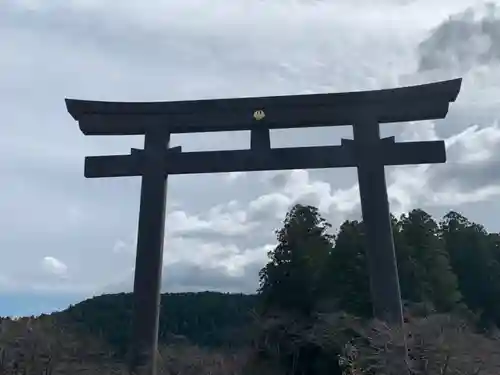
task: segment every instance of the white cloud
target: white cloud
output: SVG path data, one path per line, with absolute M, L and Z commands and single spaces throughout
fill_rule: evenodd
M 208 214 L 196 215 L 189 215 L 184 211 L 177 210 L 169 214 L 166 219 L 167 225 L 167 233 L 174 235 L 216 234 L 222 236 L 235 236 L 247 234 L 255 227 L 256 223 L 248 222 L 246 212 L 239 210 L 233 210 L 234 202 L 229 202 L 233 204 L 225 205 L 218 205 L 211 208 Z
M 469 7 L 464 11 L 453 15 L 446 21 L 440 24 L 433 32 L 431 36 L 420 45 L 420 70 L 445 69 L 457 70 L 464 73 L 478 65 L 488 64 L 492 62 L 498 63 L 500 45 L 497 39 L 500 28 L 500 10 L 493 1 L 479 6 Z
M 411 209 L 414 208 L 418 201 L 430 194 L 428 187 L 428 175 L 429 165 L 424 165 L 420 166 L 402 166 L 394 169 L 390 174 L 393 183 L 388 184 L 388 195 L 391 206 L 391 210 L 394 214 L 398 215 Z
M 498 121 L 492 125 L 487 127 L 480 127 L 477 125 L 472 125 L 464 131 L 450 138 L 447 143 L 448 148 L 455 146 L 456 150 L 455 153 L 458 157 L 457 162 L 465 164 L 476 164 L 485 162 L 497 156 L 500 145 L 500 127 Z
M 306 170 L 294 170 L 289 172 L 285 172 L 278 175 L 282 184 L 281 188 L 289 203 L 288 208 L 295 203 L 308 204 L 315 206 L 323 213 L 336 213 L 340 214 L 352 212 L 359 204 L 359 189 L 356 185 L 346 189 L 332 189 L 331 183 L 319 180 L 311 177 L 311 172 Z M 281 201 L 284 206 L 285 201 L 282 197 Z
M 129 246 L 125 241 L 121 240 L 117 240 L 113 246 L 112 251 L 115 253 L 121 253 L 125 252 L 131 248 Z
M 274 192 L 266 194 L 260 196 L 254 200 L 251 201 L 248 206 L 249 216 L 259 218 L 270 216 L 277 219 L 283 219 L 287 211 L 290 207 L 292 202 L 291 198 L 280 192 Z
M 242 277 L 244 276 L 253 278 L 255 280 L 257 279 L 257 275 L 245 275 L 245 269 L 248 264 L 256 264 L 262 267 L 266 264 L 268 260 L 267 256 L 268 252 L 275 248 L 276 244 L 269 244 L 253 249 L 248 249 L 235 255 L 226 261 L 224 265 L 229 275 L 234 276 L 238 276 Z
M 47 256 L 43 258 L 42 262 L 42 266 L 45 272 L 60 277 L 66 277 L 67 275 L 68 268 L 66 264 L 59 260 L 55 258 L 50 256 Z
M 438 192 L 431 196 L 432 201 L 435 205 L 444 206 L 458 206 L 467 203 L 475 203 L 485 201 L 489 199 L 495 198 L 500 195 L 500 186 L 491 186 L 481 187 L 473 191 L 465 192 L 460 191 L 457 187 L 453 186 L 448 187 L 446 190 Z
M 214 242 L 204 242 L 194 239 L 176 238 L 166 239 L 165 249 L 162 288 L 162 292 L 175 292 L 205 290 L 213 290 L 225 292 L 242 292 L 251 293 L 255 292 L 258 285 L 258 272 L 265 264 L 267 260 L 267 252 L 273 248 L 273 243 L 254 248 L 239 248 L 236 244 L 232 243 L 226 245 Z M 133 269 L 121 277 L 108 284 L 101 292 L 131 291 L 133 283 Z
M 401 134 L 401 141 L 429 141 L 436 140 L 440 139 L 436 132 L 436 125 L 435 121 L 421 121 L 417 122 L 411 122 L 407 123 L 403 130 Z
M 228 182 L 235 182 L 238 180 L 239 180 L 245 176 L 247 174 L 244 172 L 231 172 L 226 174 Z
M 476 125 L 471 125 L 463 131 L 450 137 L 445 140 L 448 157 L 447 165 L 430 165 L 399 167 L 392 168 L 389 174 L 392 181 L 388 188 L 389 196 L 395 207 L 394 211 L 401 213 L 419 204 L 427 206 L 450 206 L 454 207 L 467 203 L 473 203 L 488 200 L 500 194 L 500 176 L 498 167 L 500 163 L 500 156 L 498 152 L 500 148 L 500 129 L 497 122 L 492 125 L 480 127 Z M 433 136 L 432 127 L 429 123 L 426 131 Z M 471 181 L 467 181 L 467 176 L 471 177 Z M 474 182 L 482 181 L 475 186 Z
M 345 189 L 341 188 L 332 189 L 332 184 L 314 177 L 314 172 L 303 170 L 293 170 L 289 171 L 269 172 L 261 175 L 261 181 L 268 184 L 275 191 L 261 196 L 250 203 L 249 208 L 251 212 L 261 211 L 269 209 L 278 214 L 278 218 L 283 218 L 287 210 L 296 203 L 309 204 L 317 207 L 323 213 L 349 213 L 353 211 L 359 203 L 359 194 L 358 187 L 354 186 Z

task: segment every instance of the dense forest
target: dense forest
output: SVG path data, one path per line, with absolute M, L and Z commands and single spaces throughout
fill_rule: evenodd
M 213 292 L 163 294 L 161 300 L 159 335 L 159 342 L 165 344 L 177 343 L 185 340 L 203 347 L 220 347 L 246 344 L 248 335 L 244 334 L 243 327 L 247 327 L 251 320 L 251 312 L 256 306 L 256 295 L 228 294 Z M 127 345 L 131 329 L 132 303 L 132 294 L 123 293 L 98 296 L 70 307 L 61 313 L 55 315 L 64 322 L 75 324 L 78 328 L 96 335 L 104 339 L 110 344 L 119 356 L 126 354 Z M 238 330 L 236 335 L 234 329 Z
M 360 351 L 369 340 L 372 346 L 375 339 L 365 337 L 366 332 L 383 332 L 370 319 L 372 311 L 365 253 L 364 222 L 345 220 L 336 233 L 314 206 L 295 205 L 287 214 L 280 229 L 276 230 L 277 246 L 268 254 L 269 260 L 259 273 L 260 286 L 254 295 L 228 294 L 211 292 L 164 294 L 161 301 L 159 341 L 165 346 L 190 345 L 211 350 L 234 350 L 247 347 L 252 348 L 251 363 L 265 363 L 267 368 L 274 367 L 273 374 L 341 374 L 354 373 L 353 354 L 346 353 L 346 347 Z M 402 298 L 405 306 L 405 320 L 413 332 L 413 341 L 418 335 L 420 342 L 411 350 L 428 355 L 428 347 L 423 348 L 424 336 L 435 331 L 443 342 L 442 332 L 451 325 L 461 339 L 448 335 L 446 349 L 464 340 L 472 345 L 464 350 L 469 354 L 477 349 L 480 356 L 489 351 L 481 347 L 499 347 L 486 341 L 500 324 L 500 234 L 487 232 L 483 226 L 472 222 L 457 212 L 450 212 L 437 222 L 423 210 L 417 209 L 392 220 Z M 132 295 L 123 293 L 92 298 L 53 315 L 57 322 L 98 338 L 113 348 L 115 358 L 123 358 L 128 346 L 132 305 Z M 440 370 L 450 367 L 447 355 L 440 357 Z M 476 362 L 469 360 L 462 368 Z M 378 348 L 375 357 L 382 358 Z M 464 325 L 470 332 L 465 336 Z M 388 348 L 385 340 L 381 347 Z M 371 370 L 362 373 L 377 373 Z
M 430 312 L 470 311 L 483 327 L 500 324 L 500 301 L 497 297 L 500 292 L 500 235 L 489 233 L 480 225 L 472 222 L 457 212 L 449 212 L 438 223 L 425 211 L 416 209 L 398 218 L 392 216 L 392 221 L 402 298 L 408 303 L 417 303 Z M 261 285 L 259 291 L 265 305 L 298 310 L 306 313 L 315 309 L 319 303 L 327 301 L 335 304 L 338 309 L 360 316 L 369 316 L 371 312 L 368 275 L 365 258 L 364 233 L 363 222 L 345 221 L 335 235 L 330 234 L 330 225 L 314 207 L 297 205 L 287 214 L 283 228 L 277 231 L 278 246 L 269 254 L 270 260 L 260 273 Z

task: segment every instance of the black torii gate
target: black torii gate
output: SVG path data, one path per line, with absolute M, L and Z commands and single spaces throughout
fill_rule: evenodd
M 381 90 L 326 94 L 169 102 L 106 102 L 66 99 L 67 110 L 78 123 L 83 135 L 145 135 L 144 149 L 132 149 L 129 155 L 85 157 L 85 177 L 90 178 L 130 176 L 142 176 L 134 289 L 134 306 L 130 364 L 133 371 L 149 364 L 148 374 L 155 374 L 163 249 L 167 179 L 169 175 L 225 172 L 350 167 L 357 167 L 363 219 L 366 227 L 368 265 L 374 317 L 393 324 L 403 325 L 401 299 L 390 217 L 384 166 L 392 165 L 443 163 L 447 160 L 444 141 L 408 142 L 395 142 L 394 137 L 380 138 L 379 124 L 445 118 L 450 102 L 454 102 L 459 94 L 462 80 L 458 79 L 415 86 Z M 353 140 L 342 139 L 341 146 L 271 148 L 270 129 L 353 125 Z M 182 152 L 181 147 L 169 148 L 170 135 L 174 133 L 251 130 L 251 146 L 249 150 Z

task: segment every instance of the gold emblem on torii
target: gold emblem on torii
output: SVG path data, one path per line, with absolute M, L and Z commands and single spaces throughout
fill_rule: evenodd
M 265 117 L 265 113 L 264 110 L 260 109 L 262 110 L 255 110 L 253 114 L 254 119 L 258 121 L 263 119 Z

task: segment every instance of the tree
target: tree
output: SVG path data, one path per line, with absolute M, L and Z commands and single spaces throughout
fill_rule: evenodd
M 419 266 L 414 256 L 412 247 L 407 244 L 403 230 L 403 222 L 391 214 L 391 218 L 396 256 L 397 260 L 398 274 L 400 284 L 401 298 L 405 301 L 409 301 L 416 302 L 421 301 L 418 284 L 419 284 L 418 276 L 419 272 L 418 270 Z
M 329 296 L 337 301 L 339 308 L 350 313 L 361 316 L 370 316 L 372 313 L 372 308 L 364 242 L 364 235 L 363 224 L 357 221 L 345 221 L 341 226 L 339 231 L 335 238 L 335 246 L 329 258 L 324 284 L 326 288 L 329 292 Z
M 275 249 L 269 252 L 269 263 L 259 272 L 260 282 L 259 292 L 262 298 L 264 310 L 271 308 L 276 308 L 296 311 L 306 315 L 310 314 L 321 296 L 322 290 L 321 286 L 325 265 L 332 248 L 332 236 L 326 232 L 331 226 L 319 213 L 315 207 L 296 204 L 287 214 L 282 228 L 276 231 L 278 243 Z
M 446 249 L 449 254 L 454 272 L 457 274 L 459 287 L 466 305 L 473 311 L 479 314 L 483 323 L 488 324 L 493 322 L 498 325 L 500 321 L 500 302 L 498 298 L 500 291 L 500 265 L 497 250 L 496 236 L 489 236 L 483 226 L 471 222 L 461 214 L 451 210 L 443 219 L 440 224 L 440 231 Z
M 488 233 L 489 246 L 491 249 L 493 257 L 499 262 L 500 262 L 500 233 L 490 233 L 489 235 Z
M 439 234 L 439 227 L 429 214 L 422 210 L 416 209 L 401 217 L 400 221 L 403 251 L 410 258 L 405 261 L 412 264 L 410 272 L 412 273 L 410 278 L 413 285 L 406 288 L 409 296 L 416 302 L 429 302 L 440 311 L 448 311 L 454 308 L 461 298 L 458 288 L 457 278 L 452 269 L 446 250 Z

